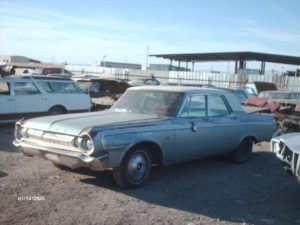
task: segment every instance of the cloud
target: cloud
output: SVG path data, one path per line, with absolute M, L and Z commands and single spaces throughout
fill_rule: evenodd
M 293 44 L 298 44 L 300 41 L 300 32 L 296 31 L 296 32 L 287 31 L 282 29 L 273 30 L 265 28 L 263 28 L 259 26 L 254 22 L 253 21 L 248 19 L 244 19 L 240 25 L 240 28 L 236 31 L 232 33 L 238 36 L 240 36 L 249 37 L 254 39 L 255 38 L 273 41 L 286 43 Z

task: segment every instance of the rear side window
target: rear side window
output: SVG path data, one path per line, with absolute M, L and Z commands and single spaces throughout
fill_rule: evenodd
M 78 93 L 80 92 L 76 86 L 71 82 L 66 82 L 48 81 L 38 81 L 40 85 L 44 88 L 46 92 L 51 93 Z
M 40 94 L 40 92 L 36 86 L 31 82 L 16 82 L 15 81 L 14 86 L 15 95 L 29 95 Z
M 0 82 L 0 95 L 10 95 L 10 91 L 9 84 L 8 82 Z
M 230 114 L 230 112 L 227 107 L 226 104 L 221 96 L 208 96 L 208 116 L 224 116 Z

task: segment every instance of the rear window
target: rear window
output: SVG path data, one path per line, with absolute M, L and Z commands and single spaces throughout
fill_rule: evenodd
M 74 85 L 75 84 L 71 82 L 67 82 L 49 81 L 38 81 L 39 84 L 43 87 L 46 92 L 51 93 L 80 93 L 79 89 Z

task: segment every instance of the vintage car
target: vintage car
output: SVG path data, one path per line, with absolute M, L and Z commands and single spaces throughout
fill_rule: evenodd
M 137 79 L 128 81 L 128 84 L 133 87 L 138 86 L 143 86 L 147 85 L 152 86 L 157 86 L 161 84 L 159 80 L 157 78 L 153 77 L 152 78 L 142 79 Z
M 111 79 L 104 79 L 97 77 L 93 76 L 89 77 L 85 77 L 79 76 L 81 77 L 72 77 L 72 79 L 76 81 L 76 82 L 81 89 L 81 90 L 90 95 L 92 102 L 93 106 L 92 107 L 92 111 L 97 111 L 105 109 L 110 108 L 114 103 L 126 90 L 129 86 L 127 83 Z
M 276 130 L 276 126 L 271 116 L 251 115 L 244 112 L 238 100 L 233 94 L 220 90 L 207 88 L 160 86 L 130 87 L 119 100 L 108 111 L 80 114 L 52 116 L 20 121 L 16 124 L 14 145 L 19 146 L 24 154 L 30 156 L 39 156 L 49 160 L 59 165 L 63 165 L 71 168 L 86 167 L 96 170 L 112 169 L 115 182 L 120 186 L 133 188 L 141 186 L 149 175 L 152 165 L 165 165 L 177 163 L 204 157 L 226 154 L 230 154 L 235 162 L 243 162 L 249 159 L 252 151 L 253 143 L 264 141 L 269 141 Z
M 273 138 L 271 142 L 271 151 L 275 153 L 277 157 L 281 160 L 285 169 L 290 172 L 300 180 L 300 133 L 291 133 L 283 135 Z
M 90 98 L 87 94 L 83 93 L 76 83 L 72 80 L 67 78 L 46 76 L 7 76 L 0 79 L 0 123 L 10 123 L 18 120 L 24 117 L 29 117 L 45 115 L 61 114 L 69 112 L 80 112 L 89 111 L 91 106 Z

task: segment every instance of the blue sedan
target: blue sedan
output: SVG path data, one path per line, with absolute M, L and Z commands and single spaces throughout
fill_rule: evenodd
M 140 187 L 148 177 L 153 165 L 167 165 L 214 155 L 230 154 L 235 162 L 245 162 L 251 157 L 253 143 L 270 140 L 276 131 L 276 125 L 271 116 L 267 115 L 252 115 L 245 113 L 236 97 L 232 94 L 222 90 L 206 88 L 158 86 L 130 87 L 121 98 L 115 103 L 111 109 L 101 112 L 50 116 L 19 121 L 16 125 L 14 145 L 19 146 L 24 154 L 30 156 L 38 156 L 51 161 L 57 166 L 66 166 L 71 168 L 88 167 L 94 170 L 102 170 L 111 169 L 115 181 L 119 186 L 133 188 Z

